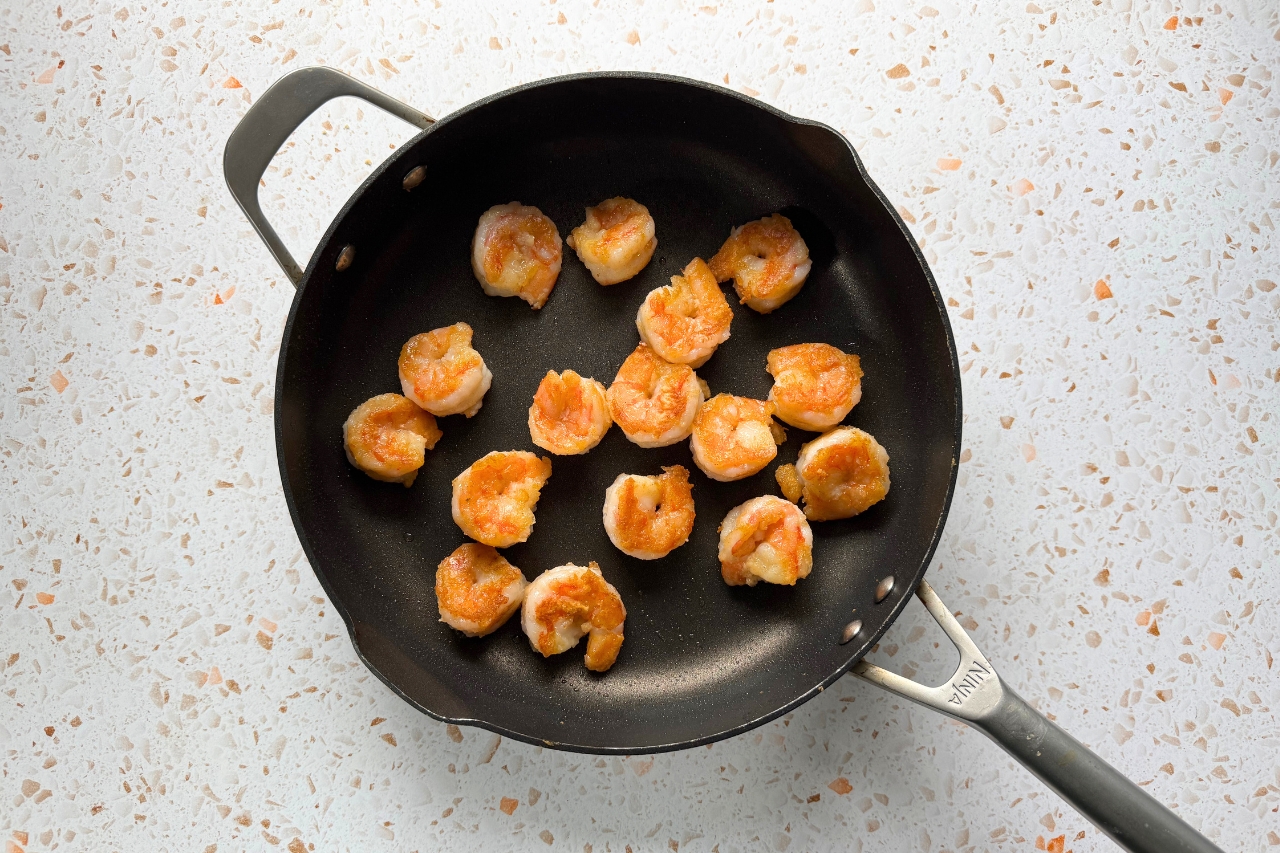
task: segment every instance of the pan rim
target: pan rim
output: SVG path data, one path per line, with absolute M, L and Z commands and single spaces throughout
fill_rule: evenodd
M 896 620 L 912 597 L 910 593 L 927 572 L 941 539 L 955 491 L 962 440 L 963 410 L 962 385 L 955 339 L 945 302 L 925 257 L 900 214 L 871 177 L 854 147 L 843 134 L 822 122 L 796 117 L 764 102 L 722 86 L 675 75 L 633 71 L 595 71 L 551 77 L 525 83 L 481 98 L 449 113 L 411 138 L 373 169 L 337 212 L 317 244 L 297 285 L 282 335 L 277 362 L 273 416 L 277 462 L 283 491 L 293 528 L 314 575 L 344 624 L 355 653 L 365 668 L 408 704 L 439 722 L 480 728 L 528 744 L 581 754 L 616 755 L 656 754 L 694 748 L 740 735 L 784 715 L 825 691 L 863 658 Z M 838 138 L 850 154 L 859 178 L 889 214 L 921 268 L 938 310 L 950 360 L 955 406 L 952 440 L 953 455 L 943 504 L 929 542 L 905 594 L 896 597 L 886 618 L 857 645 L 841 665 L 812 687 L 774 709 L 738 725 L 685 740 L 633 746 L 601 746 L 540 738 L 484 719 L 439 713 L 412 697 L 369 660 L 357 637 L 357 625 L 342 601 L 335 595 L 303 523 L 286 470 L 282 419 L 276 413 L 282 411 L 285 366 L 294 325 L 307 288 L 322 261 L 333 263 L 333 239 L 363 194 L 419 142 L 442 127 L 485 106 L 526 91 L 570 82 L 601 79 L 654 81 L 693 88 L 736 99 L 791 125 L 817 128 Z

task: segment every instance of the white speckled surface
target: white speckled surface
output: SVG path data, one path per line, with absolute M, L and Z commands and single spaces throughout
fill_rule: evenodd
M 975 732 L 849 679 L 784 719 L 708 749 L 629 760 L 559 754 L 436 723 L 407 707 L 363 668 L 303 558 L 285 509 L 272 447 L 274 357 L 293 291 L 229 198 L 221 177 L 222 144 L 253 98 L 286 69 L 332 64 L 438 116 L 521 81 L 599 68 L 656 69 L 728 85 L 845 132 L 922 243 L 949 304 L 964 371 L 965 447 L 955 502 L 930 579 L 1008 679 L 1027 698 L 1229 851 L 1280 846 L 1280 640 L 1276 628 L 1280 346 L 1276 224 L 1280 216 L 1280 14 L 1268 3 L 915 3 L 542 2 L 484 11 L 469 3 L 246 2 L 221 4 L 63 1 L 0 6 L 0 408 L 0 512 L 0 827 L 8 853 L 43 850 L 671 850 L 1106 850 L 1106 839 Z M 374 111 L 339 102 L 311 119 L 269 172 L 262 199 L 301 258 L 366 171 L 410 129 Z M 915 604 L 871 658 L 899 669 L 941 678 L 940 635 Z

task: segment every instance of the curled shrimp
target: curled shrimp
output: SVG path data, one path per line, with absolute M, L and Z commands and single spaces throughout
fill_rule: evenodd
M 755 474 L 764 468 L 777 455 L 777 445 L 786 440 L 782 428 L 772 421 L 774 403 L 720 393 L 702 405 L 694 422 L 690 444 L 695 463 L 709 477 L 718 481 L 733 481 Z
M 343 425 L 344 449 L 349 462 L 375 480 L 401 483 L 407 487 L 412 484 L 425 460 L 425 451 L 433 448 L 442 436 L 433 416 L 399 394 L 387 393 L 370 398 L 352 411 Z
M 720 527 L 719 555 L 723 580 L 730 586 L 743 585 L 754 586 L 761 580 L 772 584 L 794 585 L 798 579 L 809 576 L 812 566 L 812 531 L 804 515 L 795 504 L 771 495 L 767 495 L 749 500 L 729 511 Z
M 566 651 L 576 645 L 584 634 L 589 636 L 584 662 L 589 670 L 603 673 L 614 664 L 622 645 L 626 610 L 616 589 L 604 579 L 598 565 L 592 561 L 587 568 L 569 564 L 549 570 L 538 577 L 527 588 L 522 611 L 522 627 L 534 649 L 546 657 Z
M 498 553 L 493 547 L 474 543 L 465 543 L 439 564 L 435 578 L 435 589 L 441 621 L 468 636 L 477 637 L 489 634 L 505 623 L 522 604 L 527 584 L 523 573 Z
M 802 429 L 821 432 L 838 424 L 860 400 L 862 371 L 859 356 L 846 354 L 835 347 L 822 343 L 805 343 L 775 349 L 767 355 L 767 370 L 775 379 L 769 398 L 777 406 L 777 417 L 786 423 Z
M 594 207 L 586 208 L 586 221 L 573 230 L 566 241 L 576 252 L 595 280 L 602 285 L 611 285 L 633 278 L 648 264 L 656 248 L 655 223 L 647 208 L 632 199 L 616 197 L 604 201 Z
M 546 302 L 556 282 L 562 264 L 562 242 L 554 223 L 537 208 L 513 202 L 492 207 L 480 217 L 472 242 L 472 268 L 485 293 L 492 296 L 517 296 L 529 303 L 534 309 L 540 309 Z
M 741 302 L 760 313 L 770 313 L 795 296 L 803 284 L 812 266 L 807 246 L 788 218 L 779 213 L 733 229 L 730 236 L 710 262 L 710 267 L 719 283 L 732 279 Z
M 475 462 L 452 481 L 452 517 L 467 536 L 484 544 L 496 547 L 505 547 L 528 540 L 535 522 L 534 511 L 543 485 L 551 475 L 551 461 L 526 451 L 493 451 Z
M 603 519 L 607 534 L 617 548 L 630 556 L 644 560 L 660 559 L 687 542 L 695 522 L 695 510 L 688 470 L 682 466 L 663 466 L 663 474 L 656 476 L 621 474 L 606 491 Z
M 795 465 L 780 466 L 775 473 L 779 486 L 790 501 L 798 502 L 803 496 L 807 518 L 817 521 L 847 518 L 863 512 L 883 499 L 889 491 L 890 481 L 887 451 L 869 434 L 854 427 L 843 427 L 831 431 L 803 445 Z
M 682 275 L 671 277 L 671 284 L 651 291 L 638 311 L 636 323 L 640 336 L 660 357 L 669 362 L 699 367 L 707 361 L 719 345 L 729 338 L 733 312 L 706 263 L 701 258 L 696 258 L 685 267 Z
M 585 453 L 599 443 L 612 424 L 604 386 L 594 379 L 582 377 L 573 370 L 566 370 L 561 375 L 549 370 L 539 385 L 529 411 L 528 422 L 533 444 L 558 455 L 575 455 Z
M 462 413 L 471 418 L 479 411 L 485 394 L 491 385 L 492 375 L 481 356 L 471 345 L 473 330 L 467 323 L 459 323 L 417 335 L 403 345 L 398 362 L 398 371 L 404 395 L 426 411 L 438 416 Z
M 663 447 L 683 440 L 689 436 L 696 416 L 704 401 L 704 390 L 693 369 L 683 364 L 672 364 L 661 359 L 647 344 L 641 343 L 623 363 L 606 394 L 611 416 L 630 441 L 642 447 Z

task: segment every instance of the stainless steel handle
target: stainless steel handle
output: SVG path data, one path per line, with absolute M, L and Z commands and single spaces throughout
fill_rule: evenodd
M 945 685 L 930 688 L 861 660 L 852 668 L 855 675 L 889 691 L 970 724 L 993 740 L 1119 845 L 1132 853 L 1223 853 L 1172 812 L 1034 709 L 1002 682 L 992 666 L 929 585 L 922 581 L 915 593 L 955 645 L 961 656 L 960 666 Z
M 301 282 L 303 272 L 266 218 L 258 202 L 258 190 L 261 179 L 271 160 L 288 138 L 311 113 L 333 98 L 345 96 L 358 97 L 424 130 L 435 122 L 433 118 L 345 74 L 329 68 L 316 66 L 293 71 L 276 81 L 245 114 L 227 140 L 224 152 L 224 175 L 231 193 L 274 257 L 295 286 Z

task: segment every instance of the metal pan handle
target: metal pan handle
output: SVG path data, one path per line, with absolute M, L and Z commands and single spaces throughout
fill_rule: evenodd
M 1135 853 L 1218 853 L 1222 852 L 1180 818 L 1031 707 L 1001 680 L 992 666 L 929 585 L 922 581 L 915 593 L 955 645 L 961 656 L 959 668 L 944 686 L 927 687 L 862 660 L 853 667 L 854 674 L 889 691 L 970 724 L 988 736 L 1125 850 Z
M 268 89 L 246 113 L 229 137 L 224 150 L 224 175 L 231 193 L 274 257 L 295 286 L 300 283 L 304 273 L 267 220 L 258 202 L 258 189 L 262 176 L 271 160 L 288 138 L 311 113 L 333 98 L 345 96 L 358 97 L 411 124 L 424 129 L 434 123 L 433 118 L 347 75 L 329 68 L 316 66 L 296 70 L 282 77 Z

